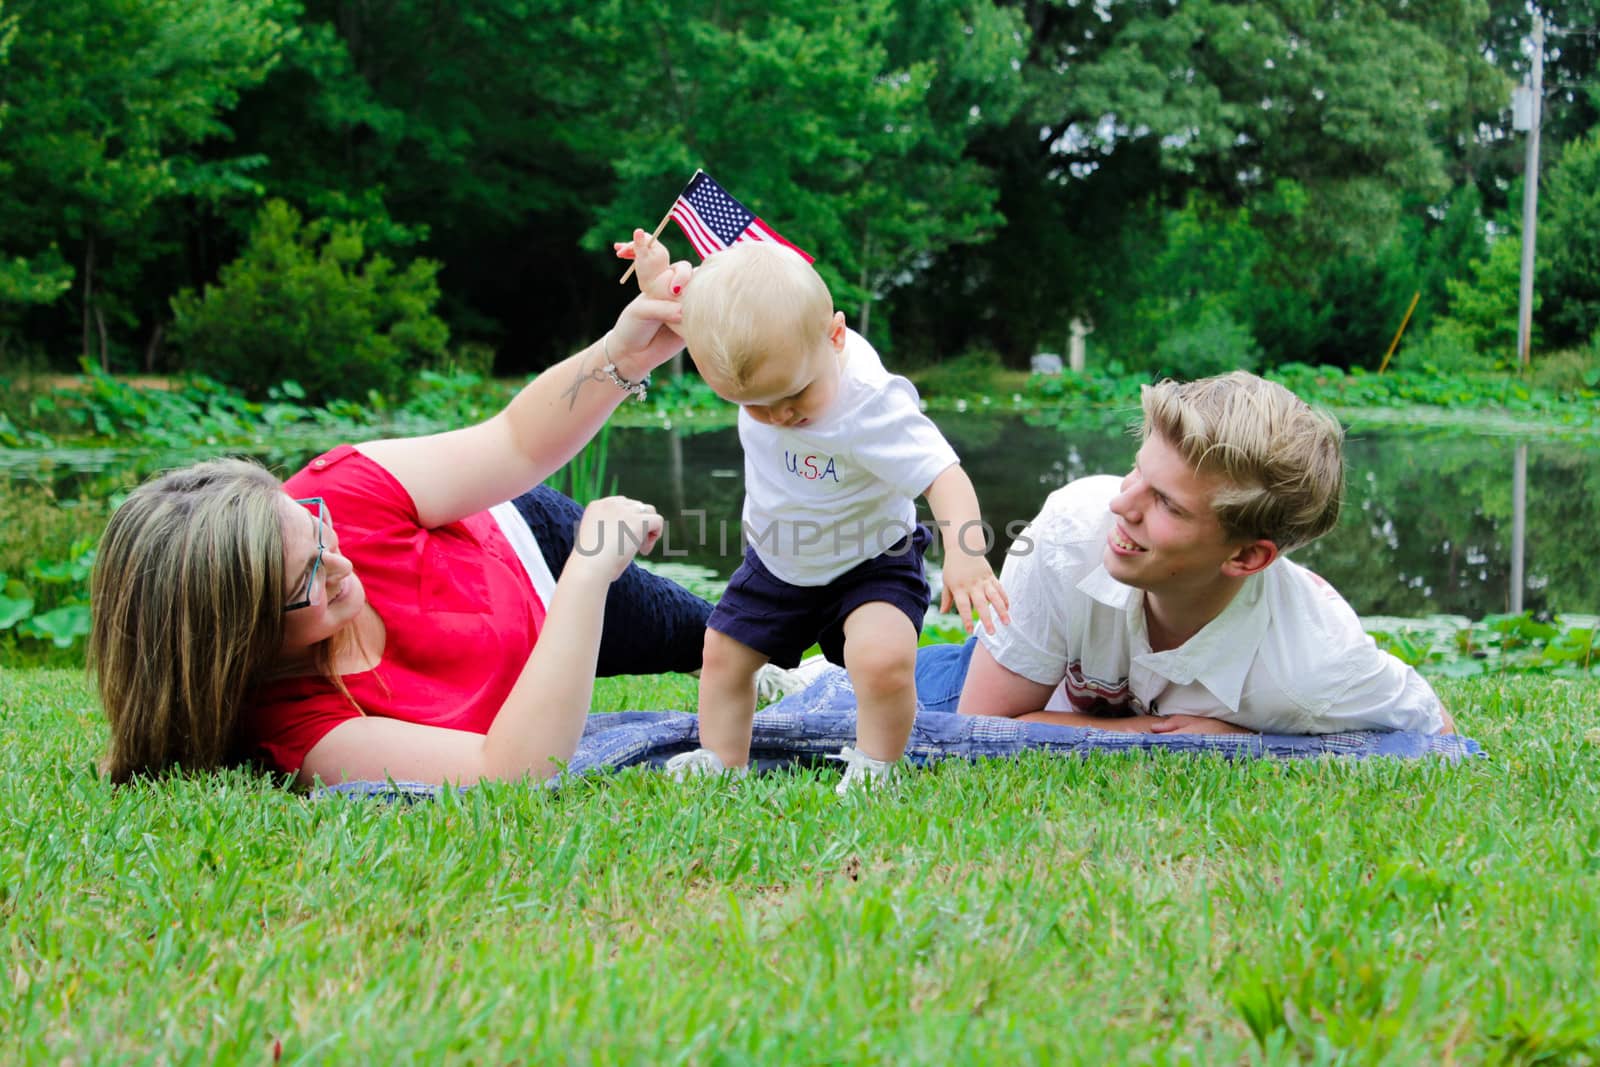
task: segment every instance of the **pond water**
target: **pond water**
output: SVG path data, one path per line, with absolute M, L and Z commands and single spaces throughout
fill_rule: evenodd
M 1348 436 L 1346 503 L 1337 529 L 1292 557 L 1326 577 L 1364 615 L 1460 614 L 1474 618 L 1508 609 L 1515 439 L 1442 431 L 1384 431 Z M 670 549 L 679 559 L 729 574 L 736 565 L 743 466 L 734 429 L 684 435 L 648 430 L 614 430 L 609 454 L 620 492 L 653 501 L 669 521 Z M 998 533 L 991 557 L 997 570 L 1004 557 L 1007 524 L 1030 520 L 1051 490 L 1086 474 L 1126 472 L 1137 442 L 1117 429 L 1062 429 L 1013 417 L 934 414 L 976 485 L 986 521 Z M 1525 609 L 1594 613 L 1600 599 L 1600 441 L 1527 445 Z M 718 533 L 727 528 L 729 549 L 721 552 Z
M 1417 616 L 1442 612 L 1475 617 L 1507 610 L 1511 564 L 1513 477 L 1517 439 L 1444 430 L 1412 431 L 1352 432 L 1347 441 L 1347 500 L 1338 529 L 1293 557 L 1334 583 L 1362 615 Z M 609 474 L 620 492 L 654 502 L 667 518 L 670 557 L 728 575 L 738 563 L 743 464 L 733 428 L 692 432 L 616 427 L 610 438 Z M 1137 443 L 1114 427 L 1063 429 L 1015 417 L 948 413 L 933 415 L 958 451 L 979 493 L 986 521 L 998 532 L 991 556 L 998 570 L 1008 543 L 1006 527 L 1032 518 L 1048 492 L 1077 476 L 1126 472 Z M 1600 440 L 1527 443 L 1525 608 L 1558 612 L 1594 612 L 1600 608 Z M 23 452 L 0 455 L 0 473 L 54 481 L 62 498 L 131 485 L 139 479 L 128 466 L 149 470 L 205 455 L 137 456 L 107 450 L 52 454 L 45 469 Z M 299 437 L 276 440 L 259 455 L 275 467 L 293 469 L 327 444 Z

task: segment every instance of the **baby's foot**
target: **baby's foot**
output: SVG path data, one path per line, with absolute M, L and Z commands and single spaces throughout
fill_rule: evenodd
M 730 772 L 721 759 L 711 749 L 699 748 L 692 751 L 679 754 L 670 758 L 665 765 L 666 772 L 676 780 L 681 781 Z M 731 769 L 731 773 L 741 777 L 748 773 L 748 765 Z
M 868 756 L 853 747 L 845 746 L 839 754 L 827 757 L 845 763 L 844 773 L 835 791 L 840 798 L 856 793 L 884 788 L 889 784 L 898 762 L 881 761 Z

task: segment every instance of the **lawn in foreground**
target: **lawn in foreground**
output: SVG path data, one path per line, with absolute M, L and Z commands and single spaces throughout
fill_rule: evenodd
M 1599 1057 L 1600 893 L 1600 684 L 1543 679 L 1441 683 L 1441 693 L 1492 757 L 1462 765 L 1397 761 L 1273 763 L 1143 755 L 946 765 L 910 776 L 895 797 L 839 803 L 827 773 L 806 770 L 734 784 L 678 784 L 638 769 L 561 789 L 497 785 L 414 806 L 303 798 L 241 773 L 112 790 L 92 770 L 105 733 L 87 686 L 72 672 L 8 671 L 0 680 L 0 1058 L 8 1062 L 269 1062 L 279 1042 L 284 1061 L 879 1062 L 1535 1062 Z M 692 679 L 602 682 L 603 707 L 690 707 Z

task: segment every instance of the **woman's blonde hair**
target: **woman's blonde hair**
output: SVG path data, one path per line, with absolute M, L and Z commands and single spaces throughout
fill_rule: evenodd
M 1154 432 L 1179 451 L 1189 465 L 1202 474 L 1221 477 L 1227 484 L 1216 493 L 1212 507 L 1228 537 L 1240 540 L 1265 538 L 1286 552 L 1317 539 L 1337 524 L 1343 489 L 1342 427 L 1331 415 L 1315 410 L 1288 389 L 1242 370 L 1182 384 L 1168 380 L 1142 389 L 1144 438 Z
M 218 460 L 166 473 L 139 486 L 113 514 L 98 550 L 91 583 L 93 621 L 87 659 L 112 731 L 105 770 L 114 783 L 174 769 L 205 770 L 240 761 L 234 737 L 244 699 L 279 654 L 284 632 L 285 574 L 281 482 L 261 466 L 242 460 Z
M 682 297 L 683 314 L 681 332 L 696 367 L 704 375 L 711 374 L 738 388 L 744 388 L 755 368 L 769 358 L 794 361 L 808 357 L 817 346 L 826 344 L 833 316 L 833 301 L 824 281 L 804 258 L 789 248 L 773 243 L 743 242 L 712 254 L 695 272 Z

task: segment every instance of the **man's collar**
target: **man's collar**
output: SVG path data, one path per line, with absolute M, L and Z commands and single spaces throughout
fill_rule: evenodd
M 1134 655 L 1140 665 L 1181 686 L 1198 681 L 1232 712 L 1237 712 L 1246 678 L 1269 623 L 1269 613 L 1263 606 L 1265 575 L 1260 573 L 1248 577 L 1223 611 L 1180 647 L 1160 653 L 1148 651 Z M 1127 612 L 1129 636 L 1136 639 L 1134 647 L 1148 649 L 1143 593 L 1113 579 L 1101 564 L 1079 581 L 1077 588 L 1101 604 Z
M 1136 595 L 1136 590 L 1112 578 L 1102 563 L 1090 570 L 1077 584 L 1077 589 L 1097 601 L 1109 607 L 1124 610 L 1129 608 Z

